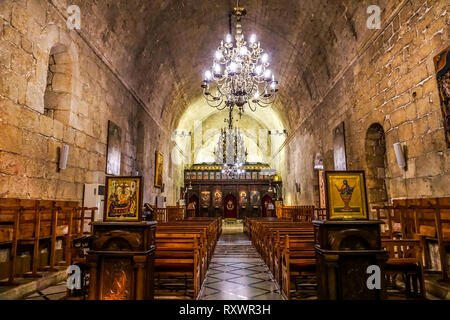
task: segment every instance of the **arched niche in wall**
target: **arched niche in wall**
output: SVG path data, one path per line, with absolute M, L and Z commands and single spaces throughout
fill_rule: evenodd
M 385 182 L 387 168 L 386 147 L 385 135 L 383 127 L 378 123 L 373 123 L 367 130 L 365 143 L 366 163 L 367 167 L 366 176 L 367 189 L 369 201 L 372 206 L 385 204 L 388 200 L 388 195 L 386 187 L 386 180 Z
M 38 48 L 41 52 L 37 61 L 37 69 L 36 80 L 32 87 L 40 92 L 41 99 L 37 99 L 32 107 L 48 116 L 65 124 L 70 124 L 71 117 L 71 113 L 84 113 L 86 116 L 88 111 L 81 108 L 82 103 L 81 98 L 81 86 L 79 80 L 79 64 L 77 47 L 70 36 L 64 31 L 54 24 L 49 24 L 42 30 L 38 44 Z
M 72 68 L 73 70 L 72 60 L 65 45 L 58 43 L 50 49 L 48 64 L 46 87 L 44 97 L 44 114 L 49 117 L 57 120 L 65 124 L 68 124 L 70 119 L 72 86 Z

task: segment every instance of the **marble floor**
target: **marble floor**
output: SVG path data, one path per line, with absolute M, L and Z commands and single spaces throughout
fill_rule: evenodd
M 242 224 L 235 224 L 232 223 L 223 225 L 223 232 L 218 242 L 207 273 L 206 277 L 199 295 L 199 300 L 283 300 L 279 287 L 273 278 L 268 268 L 265 264 L 247 236 L 243 233 Z
M 60 300 L 66 297 L 67 293 L 67 285 L 66 281 L 62 281 L 45 289 L 35 291 L 34 293 L 27 295 L 22 298 L 24 300 Z

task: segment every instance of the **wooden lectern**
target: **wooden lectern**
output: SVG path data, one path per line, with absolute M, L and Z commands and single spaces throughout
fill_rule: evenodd
M 89 300 L 148 300 L 153 299 L 154 291 L 154 262 L 156 221 L 144 221 L 140 222 L 93 222 L 93 239 L 91 248 L 88 252 L 87 262 L 90 270 L 89 293 Z
M 386 287 L 383 269 L 388 256 L 381 246 L 380 225 L 383 221 L 355 220 L 317 220 L 313 221 L 315 231 L 315 247 L 317 263 L 318 295 L 318 299 L 331 300 L 377 300 L 386 298 Z M 376 265 L 380 267 L 381 289 L 368 289 L 367 280 L 371 274 L 366 272 L 369 265 Z

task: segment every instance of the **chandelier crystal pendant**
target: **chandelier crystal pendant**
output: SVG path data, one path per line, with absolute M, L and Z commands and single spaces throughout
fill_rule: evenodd
M 269 57 L 260 46 L 260 42 L 256 40 L 256 35 L 252 34 L 246 42 L 240 21 L 242 16 L 246 15 L 246 9 L 238 6 L 234 8 L 232 13 L 236 18 L 236 24 L 234 40 L 231 34 L 227 35 L 220 45 L 215 53 L 212 67 L 204 72 L 204 80 L 202 85 L 204 97 L 209 105 L 221 110 L 228 106 L 232 110 L 236 105 L 239 109 L 240 117 L 244 111 L 244 106 L 247 105 L 252 111 L 256 110 L 257 106 L 266 107 L 274 102 L 278 88 L 278 83 L 269 67 Z

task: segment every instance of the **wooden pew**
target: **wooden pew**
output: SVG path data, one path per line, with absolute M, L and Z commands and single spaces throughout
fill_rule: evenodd
M 49 262 L 46 268 L 52 270 L 56 263 L 56 244 L 58 240 L 64 239 L 66 245 L 66 249 L 64 254 L 67 264 L 70 264 L 72 253 L 72 241 L 90 233 L 90 230 L 86 230 L 86 221 L 94 217 L 94 213 L 97 208 L 79 208 L 77 202 L 58 202 L 46 200 L 10 199 L 0 199 L 0 245 L 10 247 L 10 255 L 8 275 L 8 281 L 2 284 L 11 285 L 15 284 L 14 279 L 17 275 L 16 269 L 17 265 L 17 255 L 20 247 L 28 246 L 32 246 L 32 263 L 30 272 L 24 274 L 24 276 L 39 277 L 42 263 L 39 249 L 42 241 L 49 242 Z M 86 209 L 90 212 L 90 216 L 85 214 Z
M 293 219 L 274 219 L 246 218 L 244 221 L 246 230 L 251 236 L 252 242 L 255 246 L 272 272 L 279 285 L 287 297 L 290 297 L 290 283 L 291 275 L 302 275 L 315 276 L 315 261 L 314 238 L 314 232 L 313 225 L 309 222 L 294 222 Z
M 382 247 L 389 253 L 389 257 L 385 265 L 385 273 L 388 278 L 394 278 L 399 273 L 403 275 L 405 279 L 406 293 L 408 296 L 411 292 L 411 282 L 412 284 L 414 295 L 418 296 L 419 295 L 425 298 L 425 290 L 423 269 L 422 262 L 422 245 L 420 240 L 410 240 L 382 239 Z
M 167 221 L 170 222 L 175 221 L 179 221 L 184 219 L 186 214 L 185 212 L 185 208 L 183 205 L 182 207 L 176 206 L 167 206 L 166 210 L 167 214 Z
M 159 280 L 161 277 L 184 276 L 192 277 L 193 283 L 193 299 L 197 298 L 201 285 L 201 255 L 198 240 L 198 233 L 188 233 L 178 234 L 172 233 L 166 234 L 156 232 L 156 239 L 155 268 L 155 278 Z
M 193 281 L 193 298 L 196 298 L 206 274 L 207 269 L 214 250 L 215 245 L 220 235 L 222 229 L 221 218 L 208 218 L 191 218 L 180 221 L 163 223 L 156 226 L 156 258 L 155 262 L 157 279 L 172 277 L 190 277 Z
M 383 234 L 383 238 L 396 239 L 420 239 L 422 243 L 424 260 L 426 269 L 431 268 L 431 259 L 428 247 L 428 242 L 436 242 L 438 246 L 442 277 L 444 281 L 449 280 L 449 266 L 447 260 L 446 248 L 450 247 L 450 198 L 433 198 L 431 199 L 420 199 L 394 200 L 394 206 L 375 207 L 379 219 L 387 220 L 388 230 Z
M 282 278 L 281 271 L 282 257 L 283 251 L 286 247 L 286 238 L 289 237 L 293 240 L 297 239 L 304 240 L 314 240 L 314 234 L 307 230 L 295 230 L 287 231 L 281 230 L 283 231 L 277 231 L 277 235 L 273 244 L 270 255 L 271 257 L 269 261 L 272 272 L 274 276 L 278 283 L 282 285 Z
M 286 245 L 283 251 L 281 264 L 282 266 L 282 291 L 289 300 L 291 296 L 291 276 L 301 276 L 306 275 L 311 276 L 315 276 L 316 270 L 316 262 L 314 244 L 314 240 L 308 239 L 290 239 L 289 235 L 286 235 Z
M 311 222 L 314 218 L 314 206 L 312 205 L 302 205 L 300 206 L 285 206 L 281 207 L 281 218 L 291 218 L 295 221 L 302 221 L 306 222 L 307 221 Z

